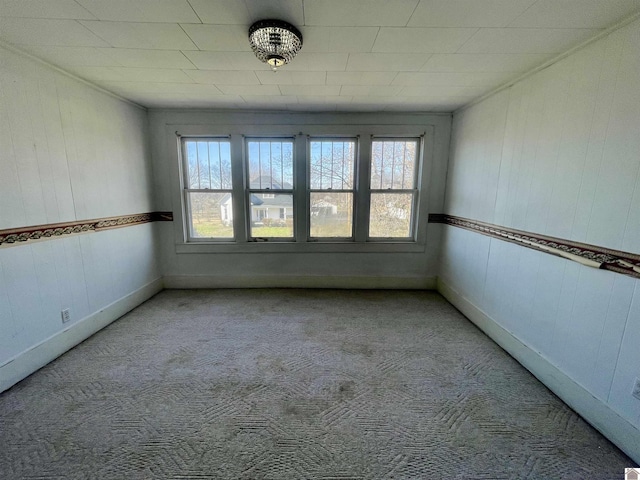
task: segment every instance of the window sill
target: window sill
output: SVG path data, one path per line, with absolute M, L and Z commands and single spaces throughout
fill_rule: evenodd
M 221 242 L 210 242 L 176 243 L 176 254 L 228 253 L 254 253 L 258 254 L 265 253 L 424 253 L 426 244 L 412 241 L 391 241 L 387 242 L 378 241 L 364 243 L 358 242 L 251 242 L 243 243 Z

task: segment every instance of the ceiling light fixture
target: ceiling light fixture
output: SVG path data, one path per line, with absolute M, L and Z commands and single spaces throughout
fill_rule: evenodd
M 258 59 L 270 65 L 275 72 L 277 68 L 289 63 L 295 57 L 302 47 L 302 36 L 299 30 L 292 25 L 286 22 L 278 20 L 269 19 L 255 22 L 249 29 L 249 41 L 254 52 Z

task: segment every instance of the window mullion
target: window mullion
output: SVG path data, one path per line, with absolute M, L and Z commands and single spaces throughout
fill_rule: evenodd
M 232 194 L 233 220 L 236 242 L 246 242 L 248 239 L 248 226 L 246 220 L 248 214 L 250 215 L 248 208 L 245 192 L 245 180 L 246 176 L 244 163 L 245 149 L 243 136 L 239 135 L 231 135 L 231 160 L 232 166 L 231 170 L 232 176 L 232 186 L 233 190 Z
M 295 222 L 294 220 L 295 229 L 294 233 L 296 242 L 308 242 L 308 232 L 309 216 L 308 218 L 309 203 L 307 161 L 308 157 L 307 136 L 298 134 L 295 138 L 294 176 L 295 176 L 293 195 Z
M 371 146 L 372 142 L 370 136 L 361 136 L 357 145 L 355 173 L 356 179 L 354 227 L 354 237 L 356 242 L 363 242 L 367 241 L 370 204 L 370 182 Z

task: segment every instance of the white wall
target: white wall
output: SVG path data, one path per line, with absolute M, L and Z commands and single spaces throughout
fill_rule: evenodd
M 22 55 L 0 48 L 0 208 L 0 229 L 81 220 L 153 211 L 151 190 L 152 178 L 147 139 L 147 118 L 146 111 L 123 102 L 76 81 Z M 154 224 L 146 224 L 115 230 L 0 247 L 0 391 L 31 372 L 16 367 L 21 357 L 66 330 L 160 278 L 160 274 L 155 255 Z M 71 308 L 71 322 L 63 325 L 61 321 L 62 308 Z M 31 368 L 42 366 L 30 361 Z
M 451 153 L 445 204 L 445 213 L 528 231 L 640 254 L 640 21 L 635 21 L 513 86 L 454 116 Z M 440 276 L 443 282 L 586 390 L 634 426 L 640 429 L 640 401 L 631 396 L 633 381 L 640 376 L 640 280 L 588 267 L 454 227 L 444 227 Z
M 403 287 L 423 287 L 435 284 L 441 225 L 428 225 L 426 245 L 420 252 L 388 253 L 321 252 L 312 252 L 318 245 L 301 245 L 298 252 L 276 253 L 273 246 L 251 244 L 256 253 L 248 253 L 246 248 L 236 252 L 231 248 L 222 253 L 185 253 L 179 248 L 180 222 L 160 226 L 161 232 L 163 271 L 167 286 L 268 286 Z M 150 110 L 149 114 L 158 210 L 173 210 L 177 219 L 181 208 L 179 173 L 175 132 L 185 126 L 198 127 L 199 131 L 214 135 L 229 135 L 228 126 L 241 130 L 243 125 L 275 126 L 273 133 L 277 133 L 277 125 L 298 125 L 303 132 L 306 125 L 348 125 L 366 129 L 368 125 L 388 125 L 390 130 L 412 129 L 421 133 L 428 128 L 433 128 L 434 136 L 429 167 L 430 171 L 428 185 L 423 186 L 423 191 L 428 197 L 428 211 L 441 213 L 443 207 L 446 166 L 450 137 L 451 115 L 414 115 L 380 114 L 276 113 L 219 112 L 190 110 Z

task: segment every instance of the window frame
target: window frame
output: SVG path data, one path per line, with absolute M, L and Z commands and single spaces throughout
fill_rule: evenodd
M 306 170 L 306 198 L 308 207 L 306 211 L 307 220 L 306 224 L 307 228 L 306 237 L 308 242 L 353 242 L 355 239 L 355 231 L 356 227 L 355 223 L 357 203 L 356 200 L 356 194 L 358 177 L 359 155 L 360 138 L 358 136 L 340 135 L 307 135 L 306 142 L 306 156 L 305 160 Z M 320 141 L 343 141 L 352 140 L 354 143 L 353 186 L 351 190 L 339 189 L 315 189 L 311 187 L 311 142 L 317 139 Z M 352 193 L 352 198 L 351 235 L 347 237 L 315 237 L 311 235 L 311 194 L 317 192 L 344 193 Z
M 231 152 L 231 140 L 229 136 L 218 135 L 208 136 L 193 136 L 189 135 L 180 137 L 179 148 L 181 167 L 181 182 L 183 210 L 185 218 L 184 227 L 185 241 L 188 243 L 207 243 L 211 242 L 220 243 L 236 242 L 237 238 L 235 226 L 233 220 L 231 226 L 233 235 L 230 237 L 197 237 L 193 235 L 193 219 L 191 202 L 189 197 L 191 193 L 229 193 L 232 201 L 232 211 L 234 210 L 233 203 L 233 183 L 231 189 L 195 189 L 189 188 L 189 168 L 187 159 L 186 144 L 190 141 L 199 141 L 214 142 L 225 141 L 229 143 L 229 147 Z M 231 162 L 231 174 L 233 178 L 233 162 Z M 231 216 L 235 219 L 235 214 Z
M 246 207 L 244 217 L 246 224 L 247 242 L 296 242 L 296 233 L 297 219 L 295 213 L 293 215 L 292 237 L 268 237 L 252 236 L 252 228 L 251 194 L 261 194 L 275 195 L 280 194 L 292 196 L 292 211 L 296 212 L 297 201 L 296 196 L 296 175 L 297 171 L 296 152 L 296 135 L 270 135 L 266 136 L 258 135 L 244 135 L 242 163 L 243 161 L 243 172 L 245 176 L 245 203 Z M 253 189 L 250 185 L 251 179 L 251 175 L 249 163 L 249 151 L 248 144 L 252 141 L 282 141 L 291 141 L 292 149 L 292 188 L 275 190 L 268 188 Z
M 281 124 L 277 122 L 254 124 L 245 120 L 234 123 L 214 123 L 205 121 L 197 124 L 174 123 L 165 125 L 168 161 L 175 166 L 176 177 L 182 174 L 180 141 L 182 137 L 230 138 L 233 182 L 233 203 L 235 240 L 231 241 L 213 241 L 207 240 L 188 242 L 186 237 L 184 203 L 182 192 L 182 179 L 170 182 L 174 216 L 173 226 L 175 251 L 179 254 L 222 253 L 422 253 L 426 249 L 429 205 L 433 189 L 436 195 L 442 189 L 432 182 L 431 171 L 433 169 L 437 121 L 419 122 L 417 116 L 415 121 L 382 124 L 372 122 L 364 123 L 356 119 L 351 123 L 338 122 L 330 120 L 320 123 L 302 121 L 297 124 Z M 245 137 L 280 138 L 295 138 L 294 167 L 297 171 L 294 178 L 294 192 L 295 240 L 258 242 L 249 241 L 246 219 L 248 208 L 245 195 L 246 174 L 244 170 Z M 353 240 L 334 239 L 317 241 L 307 237 L 309 204 L 307 170 L 307 137 L 325 137 L 358 138 L 355 188 L 354 235 Z M 414 239 L 368 239 L 370 163 L 372 137 L 412 138 L 423 137 L 418 165 L 418 182 L 419 196 L 415 210 Z
M 387 242 L 391 241 L 402 242 L 412 242 L 416 241 L 418 222 L 418 217 L 419 199 L 421 191 L 421 184 L 420 184 L 422 164 L 424 160 L 424 135 L 418 136 L 405 136 L 371 135 L 371 144 L 372 150 L 374 141 L 389 141 L 416 140 L 416 155 L 413 176 L 414 189 L 374 189 L 371 185 L 371 171 L 368 176 L 369 186 L 369 219 L 367 231 L 367 242 Z M 385 194 L 390 194 L 412 194 L 412 211 L 409 236 L 405 237 L 372 237 L 370 233 L 370 207 L 373 194 Z M 370 168 L 373 160 L 373 153 L 369 157 Z

